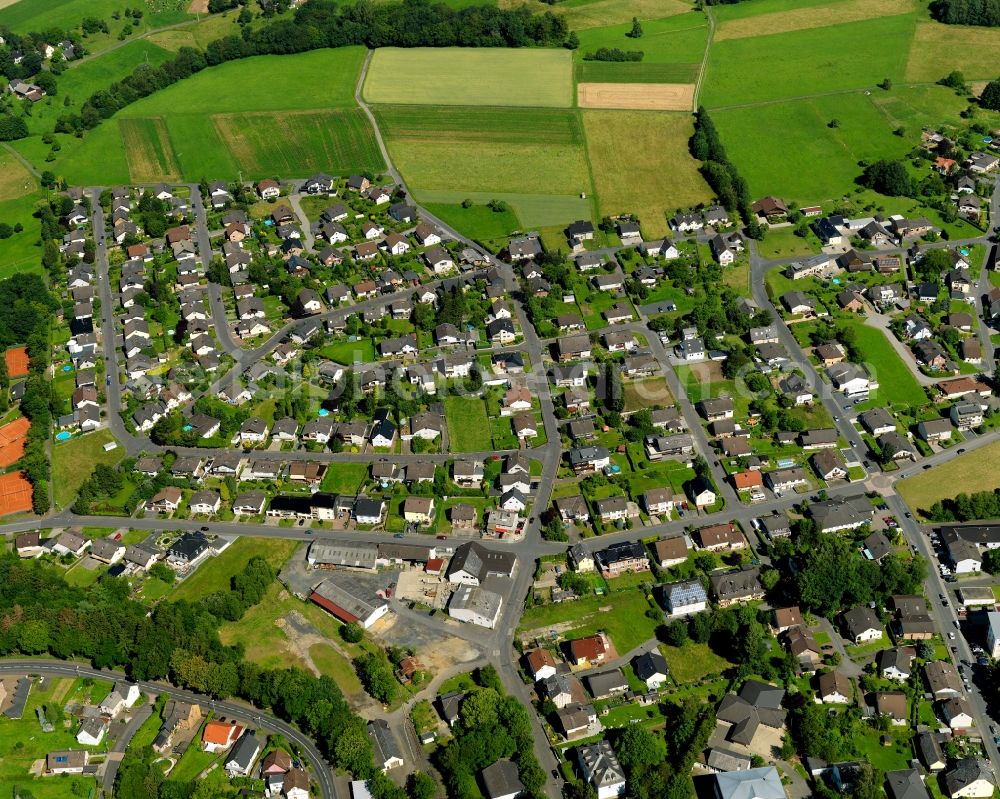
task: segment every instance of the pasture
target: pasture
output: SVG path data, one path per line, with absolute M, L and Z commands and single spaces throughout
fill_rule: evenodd
M 638 214 L 647 237 L 667 234 L 666 215 L 678 208 L 686 207 L 710 200 L 713 194 L 698 171 L 698 163 L 688 155 L 687 142 L 694 130 L 691 115 L 661 112 L 592 111 L 582 111 L 589 155 L 601 216 L 629 212 Z
M 118 121 L 124 147 L 128 161 L 130 177 L 135 183 L 150 183 L 162 180 L 180 181 L 181 177 L 181 170 L 171 144 L 165 121 L 162 117 L 144 118 L 123 118 Z
M 35 203 L 43 199 L 45 195 L 32 189 L 31 193 L 12 199 L 0 200 L 0 219 L 13 226 L 19 223 L 24 227 L 21 233 L 16 233 L 7 239 L 0 239 L 0 279 L 9 277 L 16 272 L 24 271 L 42 273 L 40 260 L 42 252 L 37 243 L 40 236 L 40 221 L 33 216 Z
M 355 107 L 354 91 L 365 54 L 363 46 L 319 50 L 284 56 L 260 56 L 229 62 L 210 68 L 124 108 L 119 116 L 139 117 L 169 115 L 181 111 L 186 114 L 215 114 L 348 107 Z M 261 80 L 260 75 L 270 75 L 280 71 L 282 80 Z
M 481 192 L 493 197 L 503 194 L 577 195 L 590 192 L 590 181 L 580 125 L 574 113 L 538 109 L 414 108 L 393 106 L 377 108 L 378 122 L 393 161 L 416 191 L 448 191 L 467 196 L 469 192 Z
M 912 147 L 905 139 L 892 135 L 892 129 L 871 100 L 862 93 L 843 95 L 811 98 L 752 107 L 716 111 L 712 115 L 728 152 L 749 184 L 752 196 L 774 193 L 791 200 L 812 204 L 840 197 L 852 190 L 854 180 L 860 172 L 858 160 L 900 157 Z M 839 127 L 831 128 L 828 123 L 835 118 L 839 120 Z
M 59 94 L 57 105 L 58 109 L 53 118 L 64 112 L 63 103 L 65 97 L 70 97 L 75 103 L 79 104 L 97 90 L 104 89 L 113 82 L 120 79 L 141 64 L 157 66 L 173 56 L 169 50 L 145 40 L 137 40 L 127 43 L 119 48 L 85 61 L 71 62 L 67 69 L 57 78 Z
M 526 4 L 536 13 L 548 11 L 563 17 L 571 29 L 580 30 L 630 22 L 634 15 L 645 22 L 651 19 L 681 15 L 692 10 L 692 4 L 683 0 L 566 0 L 552 5 L 535 2 Z M 500 7 L 513 7 L 525 5 L 524 0 L 500 0 Z
M 627 36 L 632 27 L 630 21 L 620 24 L 588 29 L 579 32 L 580 47 L 572 53 L 576 62 L 583 62 L 585 54 L 601 47 L 612 48 L 616 47 L 626 50 L 641 50 L 644 54 L 641 64 L 699 64 L 702 58 L 708 35 L 708 24 L 704 16 L 697 11 L 688 14 L 660 19 L 642 20 L 643 35 L 641 39 L 633 40 Z M 616 63 L 612 62 L 588 62 L 593 63 Z
M 109 20 L 113 11 L 121 11 L 124 6 L 119 0 L 20 0 L 0 8 L 0 26 L 7 27 L 16 32 L 44 31 L 52 28 L 69 29 L 79 26 L 81 20 L 85 15 Z M 143 11 L 142 26 L 152 28 L 177 23 L 190 18 L 186 12 L 187 2 L 183 0 L 172 0 L 151 5 L 145 2 L 137 4 Z
M 997 53 L 1000 49 L 1000 29 L 946 25 L 929 21 L 921 21 L 916 26 L 905 70 L 905 79 L 909 81 L 935 82 L 957 68 L 968 80 L 997 78 Z
M 628 83 L 579 83 L 577 89 L 579 107 L 627 110 L 656 110 L 679 111 L 693 110 L 694 84 L 674 84 L 670 83 L 654 84 Z
M 15 156 L 4 150 L 0 150 L 0 201 L 16 199 L 31 193 L 37 189 L 37 182 L 32 175 Z
M 775 100 L 871 88 L 887 77 L 897 82 L 902 80 L 909 46 L 916 23 L 915 15 L 903 15 L 805 30 L 717 42 L 711 49 L 702 101 L 707 108 L 745 105 Z M 856 57 L 859 52 L 865 52 L 865 58 Z
M 721 22 L 716 29 L 714 42 L 759 36 L 763 30 L 771 34 L 825 27 L 831 24 L 840 24 L 911 13 L 916 9 L 913 0 L 838 0 L 838 2 L 789 8 Z
M 571 54 L 566 50 L 547 49 L 441 48 L 379 48 L 372 59 L 364 85 L 364 97 L 369 103 L 384 104 L 520 106 L 543 107 L 569 107 L 572 103 Z

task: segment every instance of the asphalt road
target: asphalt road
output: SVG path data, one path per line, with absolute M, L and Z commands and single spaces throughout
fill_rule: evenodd
M 142 692 L 155 694 L 164 693 L 183 701 L 200 704 L 219 714 L 224 714 L 266 731 L 279 733 L 299 747 L 312 766 L 312 773 L 320 787 L 320 793 L 323 799 L 339 799 L 330 767 L 313 742 L 298 729 L 249 705 L 232 701 L 219 701 L 207 696 L 184 690 L 159 682 L 136 681 Z M 0 674 L 37 674 L 49 676 L 90 677 L 108 680 L 128 680 L 124 673 L 107 670 L 100 670 L 81 665 L 45 659 L 0 660 Z

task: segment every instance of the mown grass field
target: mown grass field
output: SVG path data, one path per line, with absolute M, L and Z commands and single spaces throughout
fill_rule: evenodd
M 918 513 L 929 509 L 934 502 L 947 498 L 953 498 L 960 493 L 972 493 L 982 491 L 990 491 L 1000 486 L 1000 474 L 996 470 L 993 458 L 1000 457 L 1000 442 L 994 442 L 897 483 L 897 489 L 913 512 Z
M 477 227 L 481 226 L 481 231 L 494 230 L 513 223 L 513 229 L 558 226 L 582 218 L 588 218 L 591 214 L 590 200 L 575 195 L 524 194 L 509 192 L 430 190 L 419 189 L 414 193 L 421 202 L 438 207 L 457 204 L 458 208 L 449 212 L 452 218 L 470 222 Z M 485 204 L 494 199 L 502 200 L 510 207 L 512 214 L 490 212 L 491 219 L 486 219 L 479 206 L 469 209 L 461 209 L 461 201 L 471 199 L 475 203 Z
M 10 200 L 23 197 L 35 191 L 39 185 L 32 175 L 14 155 L 4 150 L 0 150 L 0 201 Z
M 422 108 L 384 106 L 377 109 L 378 122 L 393 161 L 416 191 L 483 192 L 495 197 L 499 194 L 579 195 L 592 193 L 581 128 L 574 112 L 551 111 L 542 109 Z
M 192 601 L 212 593 L 230 591 L 230 579 L 241 571 L 253 557 L 264 557 L 278 572 L 300 543 L 293 540 L 242 537 L 232 543 L 221 555 L 210 558 L 191 575 L 178 584 L 172 593 L 171 599 Z
M 887 77 L 897 82 L 902 80 L 910 44 L 916 23 L 916 15 L 902 15 L 798 31 L 722 41 L 712 45 L 701 103 L 710 108 L 871 88 Z M 866 53 L 859 59 L 858 52 Z
M 129 106 L 119 116 L 140 117 L 162 115 L 180 112 L 214 114 L 348 107 L 354 107 L 354 90 L 365 54 L 362 46 L 311 51 L 287 56 L 261 56 L 228 62 L 205 70 Z M 280 74 L 280 80 L 262 80 L 260 76 Z
M 841 0 L 820 5 L 798 4 L 778 10 L 723 21 L 716 29 L 715 41 L 758 36 L 761 32 L 776 33 L 825 27 L 832 24 L 840 24 L 910 13 L 916 9 L 913 0 Z
M 695 13 L 661 19 L 643 21 L 643 38 L 634 41 L 625 35 L 631 31 L 631 22 L 579 31 L 580 47 L 573 52 L 577 82 L 689 82 L 694 80 L 703 56 L 708 34 L 707 22 L 702 15 Z M 640 50 L 645 54 L 641 62 L 609 62 L 585 61 L 583 56 L 601 47 Z
M 991 80 L 997 76 L 997 53 L 1000 49 L 1000 29 L 949 25 L 928 21 L 920 21 L 916 27 L 905 71 L 905 78 L 910 81 L 935 82 L 955 69 L 961 71 L 968 80 L 987 79 Z
M 448 396 L 443 401 L 447 420 L 451 452 L 486 452 L 492 449 L 489 420 L 486 413 L 486 407 L 483 400 L 475 397 Z
M 43 272 L 40 261 L 42 251 L 37 244 L 40 234 L 40 224 L 38 219 L 33 216 L 34 206 L 44 196 L 39 192 L 32 192 L 21 197 L 0 201 L 0 219 L 13 226 L 19 222 L 24 228 L 21 233 L 16 233 L 8 239 L 0 239 L 0 279 L 5 278 L 18 271 Z
M 369 103 L 390 104 L 462 105 L 568 107 L 572 104 L 572 85 L 571 56 L 568 51 L 552 49 L 430 48 L 379 48 L 372 59 L 364 85 L 364 97 Z
M 927 402 L 926 395 L 909 368 L 892 347 L 882 330 L 866 326 L 860 322 L 852 322 L 851 326 L 857 334 L 857 344 L 864 361 L 879 384 L 879 394 L 890 402 L 912 405 L 922 405 Z
M 698 171 L 698 163 L 688 153 L 687 142 L 693 131 L 692 117 L 684 113 L 586 110 L 582 113 L 587 139 L 587 147 L 601 216 L 629 212 L 637 214 L 647 235 L 655 236 L 667 234 L 667 215 L 677 208 L 695 205 L 710 200 L 713 194 Z
M 430 212 L 464 234 L 481 242 L 504 237 L 518 230 L 520 226 L 517 215 L 511 210 L 495 212 L 484 204 L 475 204 L 465 209 L 460 202 L 454 203 L 426 202 L 424 195 L 420 195 L 425 205 Z

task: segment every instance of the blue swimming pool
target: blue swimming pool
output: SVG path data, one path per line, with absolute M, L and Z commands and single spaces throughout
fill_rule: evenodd
M 67 364 L 62 367 L 62 371 L 64 372 L 68 372 L 72 370 L 72 366 L 69 364 Z
M 319 417 L 325 417 L 329 415 L 330 411 L 324 408 L 321 408 L 318 413 Z
M 60 441 L 64 441 L 69 439 L 73 436 L 70 432 L 66 431 L 62 431 L 55 435 L 56 440 Z
M 193 426 L 189 424 L 185 424 L 182 428 L 184 432 L 188 432 L 192 430 Z

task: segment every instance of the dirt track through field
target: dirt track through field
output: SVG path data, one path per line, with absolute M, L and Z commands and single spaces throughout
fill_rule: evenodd
M 578 106 L 583 108 L 642 110 L 693 111 L 694 85 L 661 83 L 655 84 L 629 83 L 579 83 L 578 88 Z
M 716 28 L 714 40 L 719 41 L 798 31 L 905 14 L 914 11 L 914 3 L 910 0 L 848 0 L 828 7 L 811 6 L 799 9 L 752 16 L 720 23 Z

